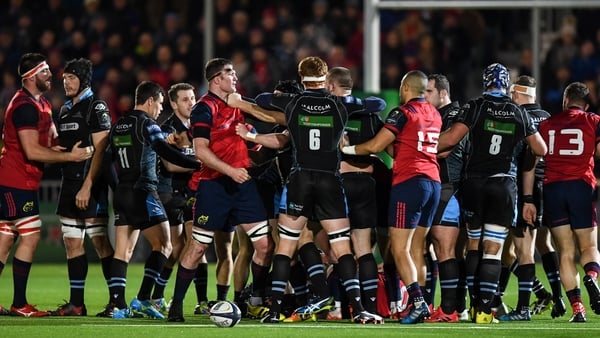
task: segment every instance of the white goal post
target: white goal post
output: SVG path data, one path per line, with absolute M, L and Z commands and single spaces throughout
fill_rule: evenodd
M 532 10 L 531 21 L 531 44 L 534 64 L 533 69 L 533 75 L 536 79 L 540 79 L 540 57 L 539 53 L 540 47 L 540 9 L 545 8 L 600 8 L 600 1 L 596 0 L 493 0 L 482 1 L 474 0 L 424 0 L 416 1 L 394 0 L 364 0 L 364 91 L 371 93 L 380 93 L 380 9 L 389 9 L 405 10 L 412 9 L 448 9 L 452 8 L 461 9 L 528 9 Z

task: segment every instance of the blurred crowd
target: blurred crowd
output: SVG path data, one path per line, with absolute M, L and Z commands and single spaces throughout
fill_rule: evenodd
M 201 94 L 204 90 L 203 68 L 204 42 L 204 1 L 182 0 L 8 0 L 0 2 L 0 115 L 21 83 L 16 73 L 19 56 L 24 52 L 37 51 L 47 55 L 54 78 L 54 86 L 50 98 L 57 109 L 64 100 L 61 73 L 66 60 L 85 56 L 94 62 L 93 90 L 108 102 L 114 119 L 132 107 L 135 87 L 140 81 L 150 79 L 167 88 L 174 83 L 186 81 L 193 84 Z M 363 56 L 363 0 L 317 0 L 303 1 L 281 0 L 214 0 L 215 15 L 214 56 L 232 59 L 239 77 L 239 92 L 252 97 L 263 91 L 270 91 L 278 80 L 297 78 L 296 62 L 308 55 L 319 55 L 331 66 L 343 66 L 353 70 L 356 90 L 362 89 Z M 425 10 L 395 11 L 381 11 L 381 88 L 397 90 L 403 73 L 413 69 L 446 74 L 452 84 L 453 98 L 462 102 L 481 91 L 479 75 L 484 66 L 496 60 L 507 64 L 514 75 L 532 74 L 530 42 L 530 12 L 526 10 Z M 549 111 L 560 105 L 562 89 L 571 81 L 585 81 L 593 91 L 593 110 L 597 111 L 600 70 L 600 25 L 596 23 L 599 11 L 594 9 L 551 11 L 545 18 L 553 17 L 552 24 L 545 23 L 544 31 L 551 39 L 543 51 L 542 101 Z

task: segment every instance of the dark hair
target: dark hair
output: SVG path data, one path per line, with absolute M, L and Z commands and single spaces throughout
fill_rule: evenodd
M 523 86 L 532 87 L 534 87 L 535 88 L 537 84 L 535 79 L 533 77 L 525 75 L 522 75 L 518 77 L 514 83 L 515 84 Z
M 578 82 L 573 82 L 566 87 L 564 91 L 564 97 L 568 99 L 570 104 L 579 105 L 584 108 L 588 104 L 589 100 L 589 89 L 584 83 Z
M 206 63 L 204 73 L 205 79 L 209 82 L 216 77 L 221 74 L 221 72 L 226 65 L 231 65 L 232 63 L 229 59 L 221 58 L 213 58 Z
M 295 80 L 280 80 L 276 85 L 274 89 L 274 90 L 279 91 L 283 93 L 298 94 L 302 93 L 304 91 L 304 87 L 299 83 Z
M 427 75 L 419 70 L 412 70 L 407 72 L 402 81 L 402 82 L 410 85 L 412 92 L 417 93 L 421 95 L 425 94 L 427 87 Z
M 168 91 L 168 95 L 171 102 L 176 102 L 179 91 L 188 90 L 194 90 L 194 88 L 191 84 L 187 83 L 176 83 L 171 86 Z
M 18 74 L 22 77 L 26 73 L 38 65 L 46 60 L 46 58 L 44 55 L 37 53 L 27 53 L 22 55 L 19 62 L 18 69 Z
M 450 85 L 449 81 L 445 75 L 439 74 L 429 74 L 427 78 L 429 81 L 433 80 L 434 82 L 434 86 L 438 91 L 438 92 L 445 89 L 449 97 L 450 95 Z
M 353 82 L 350 70 L 346 68 L 342 67 L 335 67 L 330 69 L 327 75 L 327 78 L 330 83 L 333 82 L 337 84 L 342 88 L 350 91 L 353 87 Z
M 143 104 L 150 98 L 157 100 L 162 94 L 163 96 L 163 91 L 161 87 L 157 83 L 150 81 L 143 81 L 136 87 L 135 94 L 135 105 L 139 105 Z

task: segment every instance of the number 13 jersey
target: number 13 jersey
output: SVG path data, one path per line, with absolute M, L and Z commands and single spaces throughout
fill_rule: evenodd
M 596 145 L 600 140 L 600 116 L 577 109 L 568 109 L 540 122 L 539 131 L 548 147 L 548 151 L 544 158 L 546 163 L 544 183 L 582 179 L 593 187 L 597 184 L 593 171 L 594 165 L 594 156 Z

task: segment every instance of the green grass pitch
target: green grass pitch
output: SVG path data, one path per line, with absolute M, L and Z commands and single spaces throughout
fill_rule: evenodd
M 334 338 L 343 337 L 491 337 L 600 337 L 600 316 L 593 314 L 588 305 L 587 295 L 584 289 L 584 302 L 588 308 L 587 323 L 577 324 L 567 322 L 571 314 L 570 308 L 564 317 L 552 320 L 548 312 L 533 317 L 532 322 L 516 322 L 491 325 L 476 325 L 471 323 L 402 325 L 391 320 L 382 325 L 359 325 L 346 322 L 309 322 L 289 324 L 268 325 L 260 324 L 257 320 L 243 319 L 235 328 L 218 328 L 210 322 L 207 316 L 192 315 L 195 299 L 192 286 L 186 298 L 185 307 L 186 323 L 168 323 L 164 321 L 145 318 L 120 320 L 93 317 L 103 308 L 107 300 L 107 289 L 99 264 L 91 264 L 86 285 L 86 303 L 89 317 L 59 317 L 27 318 L 0 316 L 0 337 L 194 337 L 234 337 L 238 338 L 295 337 L 315 338 L 320 337 Z M 64 299 L 68 299 L 69 287 L 66 264 L 34 264 L 28 288 L 28 300 L 40 309 L 55 309 Z M 0 305 L 9 306 L 12 300 L 12 269 L 10 264 L 5 267 L 0 280 Z M 129 267 L 127 297 L 132 298 L 137 292 L 144 267 L 139 264 L 134 264 Z M 516 289 L 514 275 L 505 298 L 507 304 L 514 306 L 516 302 Z M 210 265 L 209 274 L 209 299 L 215 299 L 214 279 L 214 265 Z M 173 280 L 171 280 L 166 291 L 166 295 L 172 294 Z M 538 265 L 538 273 L 542 273 Z

